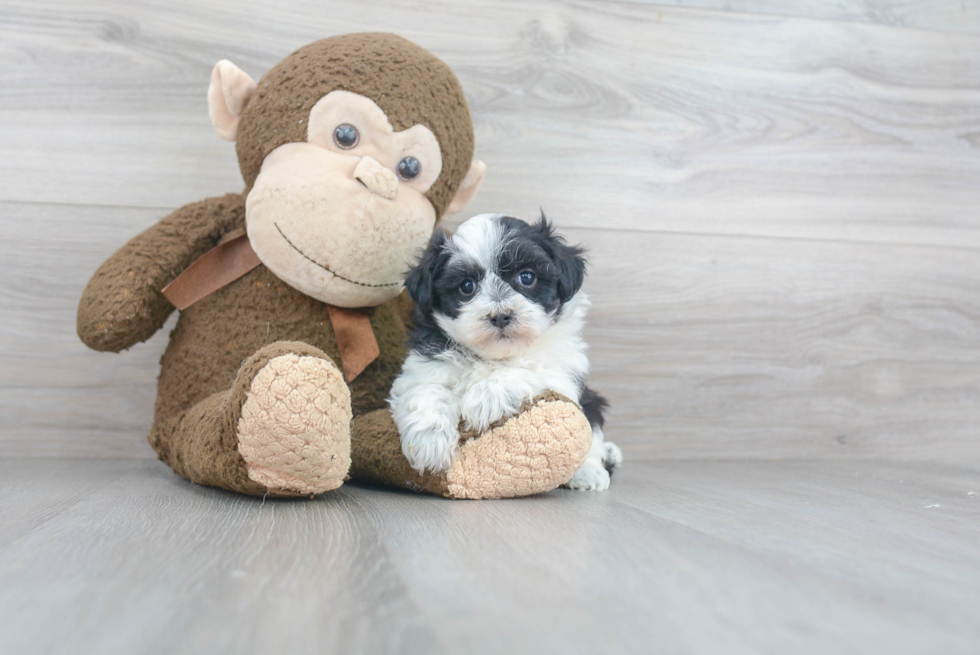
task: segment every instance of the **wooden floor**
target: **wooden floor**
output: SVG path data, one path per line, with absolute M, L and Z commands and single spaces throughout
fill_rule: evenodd
M 30 459 L 0 461 L 0 653 L 399 653 L 923 653 L 951 655 L 980 652 L 980 471 L 934 464 L 777 462 L 632 463 L 623 470 L 608 493 L 559 492 L 515 501 L 456 502 L 404 492 L 347 486 L 313 501 L 259 501 L 185 483 L 156 461 Z
M 0 8 L 0 653 L 484 653 L 980 653 L 980 0 L 391 0 L 381 3 L 328 0 L 3 0 Z M 543 207 L 569 238 L 590 248 L 592 384 L 613 400 L 606 434 L 623 447 L 627 463 L 607 494 L 559 492 L 521 501 L 461 503 L 351 485 L 316 501 L 264 502 L 188 485 L 157 463 L 147 442 L 159 362 L 169 328 L 120 356 L 86 351 L 75 335 L 75 309 L 84 283 L 99 264 L 131 236 L 182 204 L 242 188 L 233 146 L 217 138 L 207 119 L 206 90 L 213 63 L 228 57 L 256 78 L 296 47 L 334 33 L 393 30 L 430 49 L 454 67 L 466 91 L 488 177 L 470 212 L 498 211 L 531 218 Z

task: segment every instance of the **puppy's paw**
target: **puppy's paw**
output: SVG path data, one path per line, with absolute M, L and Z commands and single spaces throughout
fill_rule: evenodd
M 605 468 L 610 474 L 622 464 L 622 453 L 620 448 L 612 442 L 605 442 L 603 445 L 603 457 L 602 461 Z
M 401 435 L 401 443 L 402 451 L 412 468 L 424 474 L 426 470 L 438 473 L 448 469 L 452 463 L 458 446 L 459 436 L 457 428 L 446 425 L 433 424 L 426 429 L 412 429 Z
M 489 378 L 471 386 L 462 397 L 460 403 L 461 416 L 466 427 L 481 433 L 487 430 L 489 426 L 503 418 L 515 415 L 524 400 L 529 397 L 523 388 L 509 387 L 499 381 Z
M 601 460 L 590 458 L 585 463 L 572 477 L 564 486 L 570 489 L 588 491 L 602 491 L 608 489 L 610 482 L 610 476 Z

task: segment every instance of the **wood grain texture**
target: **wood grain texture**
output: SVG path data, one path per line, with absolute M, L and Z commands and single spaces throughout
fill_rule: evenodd
M 980 261 L 972 249 L 571 229 L 566 236 L 590 248 L 592 264 L 586 288 L 594 304 L 587 331 L 593 365 L 592 384 L 613 401 L 607 433 L 635 459 L 744 458 L 871 458 L 957 461 L 980 456 L 980 330 L 980 299 L 976 292 Z M 0 411 L 8 418 L 0 432 L 0 443 L 7 454 L 153 457 L 144 440 L 151 420 L 158 361 L 173 321 L 152 340 L 120 355 L 86 351 L 74 333 L 74 308 L 89 271 L 104 257 L 103 242 L 111 249 L 155 219 L 154 211 L 8 204 L 0 207 L 24 226 L 16 237 L 0 244 L 0 255 L 22 273 L 5 281 L 5 301 L 16 319 L 0 326 Z M 102 226 L 104 234 L 91 234 L 87 243 L 75 243 L 71 234 L 48 233 L 47 225 L 64 219 L 69 224 Z
M 978 468 L 916 464 L 699 462 L 636 464 L 623 470 L 607 493 L 553 492 L 543 497 L 501 502 L 464 502 L 347 486 L 318 500 L 280 501 L 247 498 L 185 483 L 159 462 L 0 459 L 0 653 L 68 653 L 460 653 L 820 653 L 975 654 L 980 603 L 980 475 Z
M 594 364 L 594 385 L 613 400 L 608 438 L 622 442 L 634 457 L 681 458 L 713 457 L 794 458 L 980 459 L 980 331 L 980 301 L 976 293 L 980 262 L 972 250 L 788 240 L 610 232 L 572 231 L 573 237 L 592 247 L 593 269 L 588 285 L 595 304 L 587 332 Z
M 666 0 L 657 4 L 727 11 L 827 19 L 956 32 L 980 33 L 980 3 L 975 0 L 828 0 L 817 2 L 810 0 Z
M 369 4 L 237 2 L 234 14 L 225 5 L 171 2 L 14 3 L 5 10 L 0 133 L 0 199 L 8 200 L 174 208 L 190 200 L 241 188 L 231 145 L 217 140 L 208 123 L 204 96 L 212 64 L 225 56 L 257 77 L 299 44 L 342 31 L 395 29 L 439 54 L 457 71 L 468 94 L 477 126 L 477 155 L 488 162 L 491 175 L 474 210 L 493 208 L 522 214 L 543 207 L 575 226 L 980 246 L 976 217 L 980 148 L 980 35 L 924 32 L 873 25 L 673 8 L 622 2 L 595 3 L 546 0 L 481 3 L 433 2 L 424 13 L 413 0 Z
M 170 330 L 120 356 L 87 352 L 74 335 L 74 310 L 83 285 L 101 261 L 130 237 L 179 205 L 242 187 L 232 145 L 218 140 L 207 121 L 205 93 L 212 63 L 227 56 L 257 77 L 297 45 L 331 34 L 359 30 L 395 30 L 440 54 L 457 71 L 468 93 L 477 129 L 477 155 L 489 163 L 489 179 L 470 211 L 499 211 L 530 218 L 543 206 L 570 237 L 592 248 L 592 275 L 587 287 L 595 303 L 589 330 L 596 385 L 614 400 L 609 433 L 633 459 L 778 458 L 959 460 L 980 454 L 980 347 L 977 281 L 980 277 L 980 36 L 772 15 L 765 1 L 698 10 L 628 2 L 435 2 L 345 3 L 300 1 L 224 3 L 15 0 L 0 6 L 0 280 L 0 455 L 153 457 L 144 440 L 151 416 L 158 359 Z M 787 3 L 785 14 L 865 20 L 819 13 L 838 7 L 855 15 L 928 16 L 927 3 Z M 916 26 L 913 18 L 874 21 Z

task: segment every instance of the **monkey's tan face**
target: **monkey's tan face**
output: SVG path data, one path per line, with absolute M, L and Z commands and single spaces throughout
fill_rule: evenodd
M 267 156 L 246 202 L 246 224 L 252 246 L 261 261 L 278 277 L 305 294 L 340 307 L 376 306 L 398 295 L 403 288 L 404 276 L 431 236 L 437 214 L 424 194 L 440 175 L 442 164 L 440 148 L 432 132 L 421 124 L 396 133 L 381 108 L 368 98 L 345 91 L 333 91 L 322 98 L 310 112 L 307 143 L 290 143 L 277 148 Z

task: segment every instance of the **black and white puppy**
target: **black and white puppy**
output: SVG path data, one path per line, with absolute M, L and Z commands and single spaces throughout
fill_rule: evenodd
M 388 399 L 401 437 L 402 452 L 417 471 L 443 471 L 450 466 L 458 445 L 460 420 L 468 428 L 483 431 L 496 421 L 516 414 L 522 403 L 549 389 L 580 403 L 593 429 L 593 443 L 587 459 L 566 486 L 574 489 L 601 490 L 608 488 L 611 471 L 622 462 L 620 449 L 603 439 L 603 398 L 584 385 L 590 368 L 581 331 L 590 302 L 581 290 L 586 270 L 582 249 L 567 245 L 544 216 L 534 225 L 498 214 L 482 214 L 465 221 L 451 238 L 438 232 L 405 283 L 416 306 L 407 359 Z

